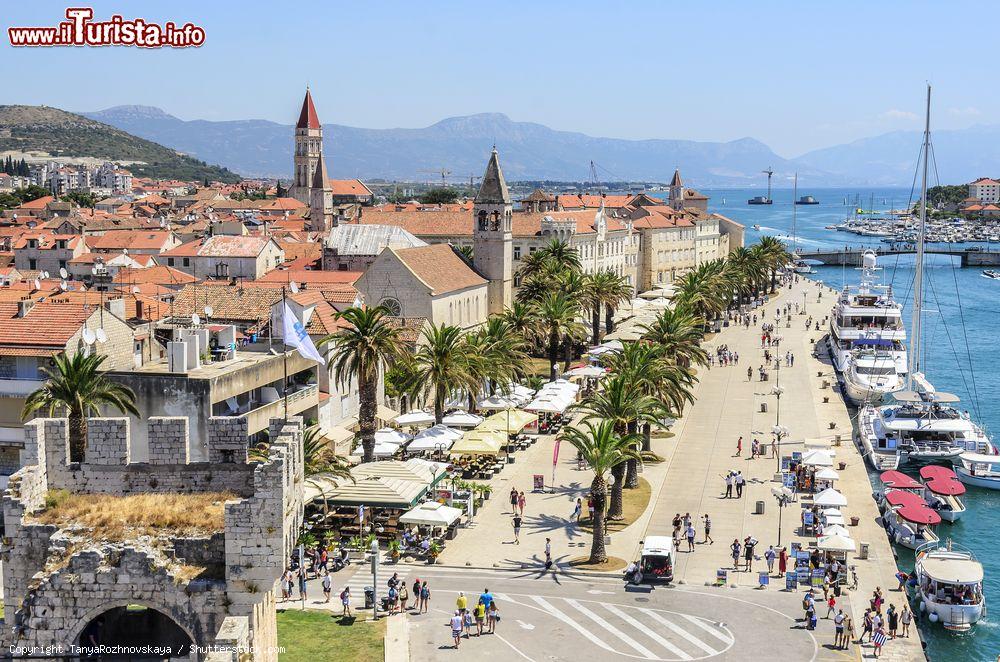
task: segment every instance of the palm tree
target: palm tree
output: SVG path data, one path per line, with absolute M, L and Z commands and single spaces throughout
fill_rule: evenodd
M 373 453 L 375 442 L 378 379 L 385 367 L 392 366 L 403 353 L 403 346 L 399 330 L 388 322 L 389 311 L 382 306 L 370 308 L 348 308 L 337 314 L 337 318 L 344 321 L 350 325 L 322 339 L 319 346 L 330 343 L 332 347 L 330 360 L 338 380 L 342 386 L 348 386 L 352 379 L 357 379 L 359 392 L 359 433 L 363 449 L 363 462 L 374 461 Z
M 667 414 L 663 405 L 654 398 L 643 393 L 630 374 L 616 374 L 604 381 L 604 388 L 590 396 L 574 407 L 584 412 L 587 418 L 597 418 L 611 421 L 614 425 L 616 432 L 621 435 L 635 434 L 639 424 L 646 422 L 654 423 Z M 613 467 L 612 471 L 615 481 L 612 490 L 608 518 L 612 520 L 623 520 L 623 502 L 622 491 L 628 462 Z
M 549 259 L 547 254 L 542 251 L 535 251 L 522 256 L 520 263 L 519 274 L 522 279 L 526 280 L 542 272 L 545 268 Z
M 477 375 L 469 353 L 470 345 L 466 343 L 462 329 L 454 325 L 432 325 L 423 331 L 424 342 L 418 350 L 415 356 L 418 377 L 425 393 L 434 397 L 435 423 L 441 423 L 444 416 L 445 405 L 449 395 L 456 392 L 464 394 L 475 393 L 478 389 Z
M 704 320 L 706 324 L 727 308 L 731 299 L 732 290 L 731 273 L 727 273 L 724 260 L 714 260 L 702 264 L 680 277 L 676 283 L 677 293 L 674 300 L 676 305 L 686 307 L 696 315 Z
M 605 522 L 605 511 L 607 500 L 607 485 L 604 475 L 616 467 L 620 466 L 634 455 L 635 441 L 634 435 L 619 435 L 612 421 L 604 420 L 595 424 L 590 421 L 583 421 L 583 429 L 568 426 L 562 433 L 562 438 L 569 442 L 580 454 L 594 474 L 590 490 L 590 497 L 593 501 L 594 509 L 592 524 L 592 542 L 589 563 L 598 564 L 608 561 L 604 540 Z
M 577 302 L 562 292 L 550 292 L 537 304 L 537 313 L 540 329 L 547 340 L 548 346 L 547 350 L 550 367 L 550 379 L 555 380 L 557 376 L 557 368 L 560 344 L 567 338 L 577 336 L 582 325 L 576 320 L 580 314 L 580 307 Z
M 619 304 L 630 299 L 633 293 L 633 289 L 627 278 L 618 275 L 608 269 L 602 281 L 601 297 L 605 310 L 605 332 L 610 334 L 614 329 L 613 316 Z
M 541 254 L 542 259 L 549 259 L 564 269 L 579 271 L 581 266 L 578 250 L 570 246 L 568 242 L 558 239 L 552 239 L 551 241 L 536 252 L 536 254 Z
M 538 322 L 536 310 L 528 304 L 518 301 L 514 301 L 503 313 L 501 317 L 507 322 L 512 332 L 518 333 L 525 342 L 533 342 L 537 336 L 538 330 Z
M 457 252 L 467 263 L 472 264 L 474 256 L 474 247 L 467 245 L 463 245 L 454 248 Z
M 495 394 L 498 386 L 506 388 L 510 383 L 524 379 L 528 368 L 528 357 L 524 336 L 517 330 L 503 316 L 491 316 L 477 332 L 486 341 L 483 356 L 488 368 L 484 376 L 489 396 Z
M 771 236 L 764 236 L 758 241 L 762 251 L 767 257 L 767 267 L 770 271 L 770 289 L 773 294 L 776 289 L 776 277 L 777 269 L 782 267 L 791 261 L 791 256 L 787 250 L 786 245 L 780 240 Z
M 666 358 L 680 365 L 689 366 L 693 364 L 706 365 L 708 361 L 708 353 L 699 345 L 704 337 L 704 321 L 690 313 L 684 306 L 661 311 L 652 322 L 640 326 L 644 338 L 661 348 Z
M 99 370 L 107 356 L 87 355 L 79 352 L 70 357 L 63 353 L 55 356 L 53 366 L 42 371 L 47 379 L 43 385 L 28 395 L 21 413 L 22 420 L 26 420 L 36 413 L 44 410 L 51 418 L 56 412 L 65 412 L 69 420 L 70 462 L 80 462 L 85 459 L 88 427 L 88 416 L 99 415 L 101 407 L 113 407 L 123 414 L 140 415 L 135 405 L 135 393 L 128 387 L 114 382 L 106 377 L 106 371 Z

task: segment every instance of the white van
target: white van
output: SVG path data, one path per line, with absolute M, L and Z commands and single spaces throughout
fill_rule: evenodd
M 644 581 L 648 582 L 663 581 L 669 583 L 673 578 L 673 568 L 675 560 L 675 552 L 672 538 L 668 536 L 648 536 L 641 543 L 641 552 L 639 566 Z

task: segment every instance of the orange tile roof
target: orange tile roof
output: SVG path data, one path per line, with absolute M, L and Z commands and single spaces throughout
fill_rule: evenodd
M 32 201 L 26 202 L 20 205 L 19 209 L 26 210 L 41 210 L 45 208 L 48 203 L 54 201 L 54 196 L 43 196 Z
M 368 196 L 373 195 L 372 191 L 358 179 L 342 180 L 330 179 L 328 181 L 334 195 L 345 195 Z
M 254 282 L 259 283 L 287 283 L 293 281 L 299 284 L 353 284 L 361 276 L 361 272 L 345 271 L 299 270 L 273 270 Z
M 485 285 L 487 281 L 477 273 L 447 244 L 433 244 L 433 245 L 401 249 L 390 249 L 411 272 L 431 289 L 433 295 L 442 294 L 480 285 Z
M 558 205 L 564 208 L 591 208 L 596 209 L 600 207 L 602 202 L 606 208 L 620 208 L 626 205 L 632 196 L 628 195 L 609 195 L 579 194 L 560 194 L 556 196 Z
M 157 265 L 148 268 L 138 269 L 127 268 L 119 270 L 114 278 L 114 283 L 140 284 L 178 285 L 196 282 L 196 277 L 171 267 L 163 265 Z
M 23 317 L 18 317 L 19 309 L 18 303 L 0 303 L 0 346 L 17 346 L 63 348 L 70 339 L 96 310 L 94 306 L 59 303 L 43 302 L 35 304 Z
M 974 185 L 996 185 L 1000 184 L 998 181 L 987 177 L 982 177 L 973 182 Z
M 196 257 L 201 256 L 224 257 L 257 257 L 263 250 L 270 239 L 257 236 L 240 236 L 216 235 L 211 237 L 193 240 L 163 253 L 164 256 L 173 257 Z
M 473 218 L 469 212 L 440 212 L 410 211 L 408 212 L 383 212 L 376 214 L 363 216 L 360 222 L 364 224 L 391 225 L 399 227 L 418 237 L 425 236 L 454 236 L 471 237 L 473 233 Z M 542 218 L 548 216 L 556 220 L 575 220 L 577 234 L 593 233 L 594 210 L 581 210 L 580 211 L 533 213 L 514 212 L 512 219 L 512 232 L 515 237 L 530 237 L 540 235 Z M 606 217 L 607 227 L 610 231 L 625 229 L 623 225 L 614 218 Z
M 174 238 L 174 232 L 167 230 L 112 230 L 98 236 L 87 236 L 87 244 L 94 250 L 111 250 L 122 249 L 145 250 L 155 250 L 162 251 L 165 246 L 171 243 Z

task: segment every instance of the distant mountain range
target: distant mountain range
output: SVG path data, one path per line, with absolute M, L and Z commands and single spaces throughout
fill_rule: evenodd
M 128 167 L 134 174 L 166 179 L 174 178 L 187 181 L 207 179 L 223 181 L 235 181 L 239 179 L 235 173 L 220 167 L 207 164 L 178 151 L 136 136 L 122 129 L 55 108 L 41 106 L 1 105 L 0 110 L 0 152 L 31 153 L 44 153 L 56 158 L 86 158 L 129 163 Z
M 480 175 L 492 144 L 498 145 L 507 179 L 588 180 L 591 159 L 598 164 L 598 176 L 605 180 L 666 181 L 678 166 L 687 182 L 699 187 L 762 187 L 766 181 L 760 171 L 770 166 L 775 170 L 775 186 L 786 186 L 793 171 L 811 187 L 852 185 L 905 186 L 911 184 L 921 138 L 919 132 L 900 131 L 813 151 L 793 159 L 782 158 L 761 142 L 749 137 L 724 143 L 660 139 L 632 140 L 592 137 L 581 133 L 558 131 L 536 123 L 513 121 L 501 113 L 487 113 L 446 119 L 421 129 L 367 129 L 330 124 L 324 126 L 326 156 L 334 176 L 432 181 L 441 168 L 451 171 L 450 182 Z M 182 120 L 152 106 L 118 106 L 82 115 L 249 176 L 291 176 L 293 126 L 262 120 L 236 120 L 230 121 Z M 961 183 L 1000 169 L 1000 126 L 978 126 L 967 129 L 935 132 L 934 141 L 941 183 Z

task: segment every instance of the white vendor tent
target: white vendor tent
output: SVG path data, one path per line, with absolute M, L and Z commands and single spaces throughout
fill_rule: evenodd
M 435 502 L 425 502 L 413 508 L 399 517 L 399 522 L 403 524 L 418 525 L 437 527 L 447 527 L 460 518 L 463 512 L 461 509 L 451 507 Z
M 813 502 L 817 506 L 825 507 L 829 506 L 834 507 L 841 507 L 847 505 L 847 500 L 845 496 L 838 491 L 832 488 L 828 488 L 815 496 Z

